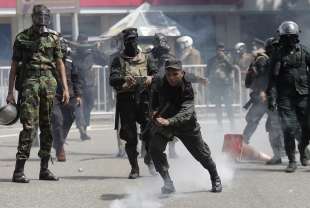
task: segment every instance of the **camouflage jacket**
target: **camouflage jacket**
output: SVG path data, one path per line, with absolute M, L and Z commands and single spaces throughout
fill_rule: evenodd
M 22 69 L 27 71 L 38 70 L 51 70 L 54 74 L 56 67 L 56 59 L 62 59 L 63 55 L 61 51 L 60 43 L 59 38 L 59 34 L 55 31 L 48 29 L 48 32 L 40 35 L 34 30 L 32 26 L 17 35 L 14 43 L 12 60 L 18 63 L 22 62 Z
M 168 119 L 170 123 L 169 127 L 179 131 L 185 131 L 193 129 L 198 126 L 197 122 L 196 115 L 194 108 L 194 94 L 193 89 L 191 83 L 184 78 L 183 79 L 182 85 L 178 87 L 174 87 L 170 86 L 166 78 L 161 78 L 157 77 L 154 81 L 154 88 L 152 91 L 152 95 L 151 106 L 153 111 L 160 112 L 163 107 L 169 102 L 169 106 L 166 111 L 162 113 L 161 117 Z

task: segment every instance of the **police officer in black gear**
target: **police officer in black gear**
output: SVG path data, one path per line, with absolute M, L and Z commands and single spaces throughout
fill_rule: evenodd
M 119 113 L 121 126 L 120 133 L 120 138 L 126 141 L 125 149 L 131 166 L 131 171 L 128 178 L 131 179 L 136 179 L 139 175 L 139 169 L 137 157 L 138 155 L 137 149 L 138 139 L 136 123 L 139 123 L 141 130 L 144 134 L 142 134 L 142 139 L 145 143 L 147 154 L 144 161 L 148 166 L 151 174 L 155 173 L 154 167 L 151 159 L 148 155 L 148 151 L 149 135 L 144 131 L 147 124 L 149 101 L 149 88 L 152 82 L 153 76 L 157 73 L 157 69 L 153 63 L 152 59 L 138 49 L 138 34 L 136 28 L 128 28 L 123 31 L 124 49 L 120 54 L 120 55 L 114 58 L 111 64 L 110 80 L 110 84 L 117 92 L 117 99 L 116 108 Z
M 66 158 L 64 149 L 64 145 L 65 141 L 73 122 L 75 118 L 74 111 L 75 113 L 76 106 L 80 105 L 82 92 L 81 91 L 81 82 L 78 74 L 77 69 L 74 65 L 72 59 L 70 55 L 71 50 L 69 46 L 67 41 L 63 38 L 61 38 L 61 48 L 64 55 L 63 60 L 65 67 L 70 99 L 69 103 L 65 105 L 62 102 L 62 87 L 61 82 L 57 79 L 57 87 L 52 114 L 52 126 L 53 146 L 56 151 L 56 156 L 58 161 L 62 161 L 62 162 L 66 161 Z
M 181 62 L 177 60 L 170 60 L 166 62 L 166 72 L 163 78 L 158 77 L 154 82 L 155 86 L 152 95 L 153 124 L 152 131 L 152 137 L 150 143 L 150 151 L 156 169 L 160 174 L 164 181 L 164 185 L 161 190 L 166 194 L 176 192 L 168 171 L 169 167 L 167 159 L 164 152 L 167 144 L 174 136 L 178 137 L 189 151 L 203 166 L 209 172 L 212 183 L 212 192 L 221 192 L 222 190 L 221 180 L 217 172 L 216 165 L 212 159 L 210 150 L 207 144 L 203 141 L 200 130 L 200 126 L 197 121 L 196 114 L 194 108 L 194 93 L 190 82 L 185 79 Z
M 285 21 L 280 25 L 278 30 L 279 36 L 279 49 L 273 56 L 271 62 L 272 71 L 271 78 L 267 92 L 269 109 L 273 110 L 277 107 L 281 120 L 281 125 L 283 130 L 285 149 L 289 160 L 289 164 L 286 169 L 286 172 L 294 172 L 297 168 L 295 156 L 295 135 L 297 135 L 299 125 L 301 128 L 301 141 L 298 147 L 300 154 L 300 161 L 303 166 L 307 166 L 308 162 L 305 155 L 305 150 L 309 142 L 309 128 L 308 124 L 309 112 L 309 75 L 310 57 L 309 50 L 304 46 L 299 43 L 299 27 L 295 22 L 289 21 Z

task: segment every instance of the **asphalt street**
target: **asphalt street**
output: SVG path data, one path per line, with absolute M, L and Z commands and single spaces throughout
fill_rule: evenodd
M 12 173 L 14 169 L 16 149 L 18 140 L 18 134 L 21 128 L 19 124 L 9 127 L 0 127 L 0 208 L 127 208 L 208 208 L 310 208 L 310 167 L 299 167 L 296 173 L 288 174 L 283 171 L 287 163 L 286 159 L 282 165 L 272 166 L 267 166 L 262 162 L 244 162 L 235 163 L 221 153 L 224 133 L 240 133 L 245 125 L 243 120 L 238 120 L 238 127 L 232 131 L 228 128 L 229 126 L 226 121 L 223 129 L 217 127 L 214 120 L 201 121 L 202 131 L 205 140 L 210 146 L 224 184 L 224 191 L 218 195 L 208 191 L 211 187 L 208 173 L 189 155 L 181 143 L 177 142 L 177 150 L 179 157 L 175 159 L 170 159 L 170 170 L 177 190 L 176 194 L 169 196 L 160 194 L 161 181 L 160 177 L 151 177 L 141 158 L 139 162 L 142 177 L 136 180 L 127 179 L 130 168 L 127 159 L 116 157 L 117 149 L 116 135 L 111 122 L 95 120 L 89 130 L 92 140 L 83 142 L 79 139 L 78 129 L 72 128 L 65 148 L 67 153 L 67 162 L 55 162 L 49 168 L 62 179 L 57 182 L 38 181 L 39 170 L 38 147 L 32 148 L 31 157 L 26 164 L 25 173 L 32 181 L 28 184 L 17 184 L 11 182 Z M 267 154 L 271 154 L 267 135 L 264 130 L 264 121 L 262 121 L 251 142 L 253 146 Z

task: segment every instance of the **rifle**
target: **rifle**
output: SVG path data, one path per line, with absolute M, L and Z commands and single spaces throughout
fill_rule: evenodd
M 154 130 L 154 128 L 159 128 L 155 123 L 155 119 L 158 117 L 162 116 L 167 110 L 170 106 L 170 104 L 168 101 L 163 107 L 152 116 L 150 116 L 150 118 L 145 128 L 141 134 L 141 137 L 144 138 L 149 132 L 153 132 Z
M 248 110 L 249 108 L 253 103 L 253 99 L 251 97 L 243 107 L 245 110 Z

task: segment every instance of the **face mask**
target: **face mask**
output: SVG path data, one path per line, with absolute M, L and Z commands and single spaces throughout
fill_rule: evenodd
M 298 38 L 294 36 L 281 36 L 279 42 L 279 43 L 285 47 L 293 47 L 297 44 L 295 43 L 298 43 Z
M 125 50 L 124 49 L 125 54 L 131 57 L 133 57 L 137 55 L 138 51 L 138 44 L 136 39 L 130 39 L 124 42 Z
M 47 29 L 47 25 L 51 24 L 50 23 L 50 15 L 47 13 L 35 13 L 37 14 L 33 14 L 32 18 L 33 24 L 37 30 L 39 34 L 42 34 L 47 32 L 48 31 Z

